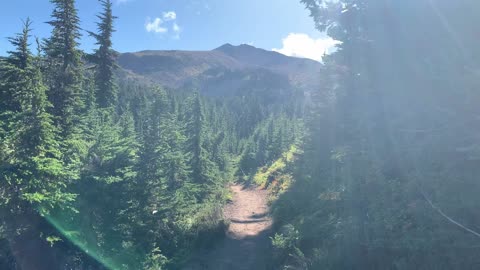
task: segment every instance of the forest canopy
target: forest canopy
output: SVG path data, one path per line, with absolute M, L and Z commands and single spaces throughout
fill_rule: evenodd
M 480 219 L 477 214 L 480 167 L 479 116 L 480 56 L 478 33 L 480 2 L 473 0 L 339 0 L 301 0 L 318 31 L 335 39 L 336 51 L 323 57 L 323 63 L 281 55 L 248 46 L 223 45 L 211 52 L 158 52 L 118 53 L 112 40 L 117 19 L 111 0 L 99 0 L 96 28 L 86 33 L 95 40 L 95 49 L 88 53 L 79 48 L 83 38 L 76 0 L 51 0 L 50 35 L 44 39 L 35 38 L 34 23 L 27 17 L 8 41 L 13 49 L 0 59 L 0 269 L 110 269 L 183 269 L 225 237 L 231 222 L 222 212 L 233 197 L 230 187 L 234 182 L 266 190 L 273 224 L 265 238 L 270 249 L 260 255 L 265 263 L 255 269 L 477 269 L 479 264 Z M 180 74 L 197 72 L 205 67 L 198 77 L 179 78 Z M 245 269 L 240 265 L 233 265 L 231 269 Z

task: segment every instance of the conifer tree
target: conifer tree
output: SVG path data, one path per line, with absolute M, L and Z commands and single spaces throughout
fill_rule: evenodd
M 32 59 L 28 41 L 31 30 L 31 21 L 28 17 L 24 24 L 22 33 L 19 33 L 14 37 L 7 38 L 15 50 L 13 51 L 8 51 L 9 57 L 5 59 L 1 72 L 2 82 L 3 82 L 0 88 L 0 113 L 8 111 L 17 112 L 21 109 L 21 103 L 23 98 L 20 96 L 25 94 L 22 90 L 22 88 L 26 82 L 21 80 L 26 79 L 24 72 L 26 72 L 27 68 L 31 63 Z
M 16 73 L 18 81 L 14 83 L 16 93 L 15 100 L 20 106 L 20 111 L 14 112 L 9 127 L 6 144 L 11 150 L 7 159 L 3 161 L 0 175 L 1 181 L 10 192 L 8 196 L 3 197 L 2 203 L 17 204 L 13 209 L 18 209 L 21 205 L 29 207 L 24 203 L 28 203 L 44 213 L 56 207 L 67 207 L 75 199 L 75 195 L 66 191 L 65 174 L 59 142 L 58 131 L 53 124 L 52 116 L 46 111 L 50 106 L 46 94 L 46 90 L 39 67 L 33 64 L 32 56 L 27 47 L 31 21 L 27 20 L 24 25 L 23 33 L 10 41 L 16 50 L 10 54 L 8 59 L 7 73 Z
M 156 153 L 158 147 L 160 143 L 160 139 L 162 118 L 166 112 L 167 104 L 166 94 L 164 90 L 155 87 L 155 92 L 152 103 L 148 106 L 147 111 L 148 115 L 142 120 L 142 143 L 140 151 L 139 173 L 139 180 L 144 184 L 150 181 L 158 181 L 160 178 L 160 174 L 159 159 Z
M 205 149 L 205 145 L 207 140 L 206 136 L 205 121 L 205 116 L 202 107 L 202 103 L 198 93 L 195 93 L 189 100 L 186 118 L 186 132 L 188 140 L 187 143 L 187 149 L 190 154 L 190 164 L 192 171 L 192 177 L 196 183 L 207 183 L 210 181 L 214 181 L 215 177 L 214 172 L 214 166 L 213 161 L 209 160 L 207 151 Z
M 98 33 L 89 32 L 90 35 L 96 39 L 96 44 L 100 46 L 95 50 L 92 61 L 96 64 L 95 71 L 95 83 L 96 87 L 95 92 L 96 100 L 99 107 L 103 108 L 112 106 L 116 104 L 117 96 L 117 87 L 114 81 L 114 68 L 116 67 L 114 51 L 112 49 L 112 35 L 114 31 L 113 23 L 116 18 L 112 13 L 112 4 L 111 0 L 99 0 L 103 8 L 103 12 L 97 16 L 101 21 L 97 23 Z
M 53 114 L 57 117 L 57 123 L 62 129 L 63 135 L 67 135 L 71 133 L 74 125 L 78 120 L 78 113 L 82 107 L 82 89 L 81 85 L 83 75 L 81 58 L 82 54 L 78 48 L 80 35 L 80 22 L 75 5 L 75 0 L 51 0 L 51 3 L 55 6 L 51 16 L 52 20 L 47 23 L 53 27 L 51 37 L 45 41 L 45 50 L 47 58 L 47 81 L 49 88 L 49 98 L 53 105 L 52 110 Z
M 133 169 L 137 153 L 137 146 L 135 142 L 135 138 L 133 134 L 127 134 L 123 131 L 128 127 L 121 123 L 116 123 L 110 110 L 98 109 L 93 120 L 95 122 L 91 130 L 93 143 L 89 150 L 89 162 L 84 177 L 91 178 L 99 182 L 112 183 L 131 180 L 134 175 Z
M 169 114 L 163 118 L 161 126 L 160 144 L 157 148 L 157 153 L 160 157 L 160 165 L 162 169 L 162 177 L 168 188 L 171 191 L 178 189 L 189 179 L 189 169 L 187 163 L 188 160 L 184 148 L 186 139 L 179 127 L 174 114 Z

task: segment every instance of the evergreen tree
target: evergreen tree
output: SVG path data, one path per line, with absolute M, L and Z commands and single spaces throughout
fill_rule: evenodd
M 479 56 L 478 44 L 471 40 L 473 31 L 468 25 L 478 24 L 469 11 L 480 6 L 477 1 L 400 1 L 350 0 L 346 1 L 302 0 L 310 11 L 318 29 L 342 42 L 337 52 L 325 58 L 324 81 L 321 87 L 312 92 L 312 104 L 308 113 L 308 134 L 305 146 L 305 154 L 298 163 L 295 184 L 276 204 L 274 212 L 281 225 L 293 224 L 298 231 L 295 246 L 303 256 L 302 263 L 286 256 L 280 259 L 283 265 L 276 268 L 302 268 L 302 264 L 311 269 L 468 269 L 478 262 L 476 252 L 462 247 L 474 247 L 478 234 L 463 227 L 475 228 L 479 222 L 471 216 L 478 193 L 478 166 L 468 166 L 466 159 L 479 154 L 471 148 L 459 150 L 460 145 L 479 145 L 471 136 L 474 114 L 465 112 L 478 111 L 478 107 L 467 101 L 479 97 L 471 93 L 464 73 L 466 66 L 478 70 L 478 65 L 470 60 Z M 444 36 L 456 36 L 441 42 Z M 457 223 L 449 221 L 449 217 L 455 219 Z M 459 52 L 468 52 L 468 57 Z
M 90 128 L 92 145 L 89 150 L 89 161 L 84 172 L 84 177 L 100 182 L 111 183 L 122 181 L 128 181 L 132 179 L 134 175 L 133 168 L 136 162 L 137 148 L 136 150 L 135 136 L 124 130 L 129 128 L 115 122 L 114 117 L 111 110 L 100 109 L 95 111 L 93 127 Z
M 8 111 L 17 112 L 21 110 L 21 104 L 24 100 L 22 88 L 25 84 L 25 73 L 27 69 L 31 64 L 32 58 L 31 52 L 29 48 L 30 44 L 28 42 L 31 30 L 31 21 L 28 17 L 24 24 L 23 31 L 15 36 L 7 39 L 16 50 L 8 52 L 9 57 L 5 59 L 3 64 L 0 68 L 2 69 L 0 74 L 2 83 L 0 87 L 0 113 Z
M 97 24 L 99 34 L 91 32 L 88 33 L 94 37 L 99 48 L 95 50 L 92 61 L 96 64 L 95 71 L 95 83 L 96 87 L 95 96 L 99 107 L 104 108 L 112 106 L 116 104 L 117 96 L 117 87 L 114 81 L 114 68 L 116 67 L 114 51 L 112 49 L 112 35 L 114 31 L 113 23 L 116 18 L 112 13 L 112 4 L 111 0 L 99 0 L 104 10 L 101 14 L 97 16 L 100 20 Z
M 89 33 L 96 39 L 98 47 L 92 58 L 95 68 L 91 71 L 82 67 L 82 53 L 79 49 L 80 27 L 74 0 L 51 0 L 55 8 L 49 24 L 53 27 L 51 37 L 38 46 L 38 56 L 33 56 L 29 49 L 30 20 L 26 20 L 23 32 L 10 40 L 15 48 L 6 59 L 0 59 L 0 217 L 0 238 L 8 234 L 16 239 L 37 239 L 38 246 L 30 241 L 16 241 L 33 250 L 41 257 L 50 253 L 52 267 L 37 267 L 49 269 L 98 269 L 93 260 L 98 259 L 107 267 L 115 269 L 141 269 L 142 264 L 148 267 L 180 268 L 186 257 L 214 233 L 224 233 L 220 207 L 227 200 L 226 183 L 234 180 L 230 175 L 237 156 L 248 152 L 252 162 L 247 165 L 253 174 L 259 165 L 264 165 L 291 144 L 292 137 L 289 125 L 295 121 L 289 117 L 277 117 L 284 108 L 266 102 L 264 97 L 252 97 L 212 98 L 181 91 L 166 91 L 129 78 L 114 78 L 114 55 L 111 38 L 113 30 L 112 0 L 100 0 L 104 10 L 99 16 L 98 33 Z M 25 238 L 17 238 L 19 234 L 23 236 L 27 226 L 33 228 Z M 92 259 L 81 249 L 95 255 Z M 2 265 L 4 256 L 0 256 L 0 269 Z M 267 126 L 271 126 L 271 135 L 267 131 Z M 0 251 L 4 246 L 1 238 Z
M 195 197 L 191 195 L 195 193 L 196 187 L 191 182 L 187 156 L 184 150 L 186 139 L 178 125 L 173 114 L 166 114 L 162 119 L 159 143 L 155 150 L 156 155 L 158 159 L 158 178 L 149 180 L 146 184 L 149 196 L 148 207 L 147 205 L 148 212 L 155 212 L 159 215 L 173 219 L 175 214 L 175 209 L 190 207 L 195 203 Z M 190 198 L 187 197 L 190 192 Z M 185 196 L 184 192 L 188 195 Z
M 187 150 L 190 154 L 190 159 L 189 163 L 192 170 L 192 177 L 196 183 L 204 184 L 215 181 L 214 163 L 208 158 L 209 156 L 205 148 L 206 143 L 208 142 L 205 124 L 205 115 L 202 106 L 201 98 L 198 93 L 196 93 L 188 100 L 188 109 L 186 113 L 186 132 L 188 140 L 187 143 Z
M 17 207 L 9 206 L 16 210 L 23 202 L 27 202 L 31 206 L 36 206 L 43 213 L 57 207 L 67 207 L 75 199 L 75 195 L 66 191 L 65 174 L 59 142 L 58 131 L 53 124 L 52 116 L 46 111 L 50 106 L 47 99 L 45 86 L 39 68 L 33 65 L 32 56 L 27 48 L 30 22 L 26 20 L 24 27 L 23 34 L 16 39 L 11 39 L 12 45 L 16 46 L 16 51 L 9 56 L 8 73 L 14 73 L 18 76 L 15 84 L 17 94 L 14 99 L 20 104 L 20 110 L 14 113 L 10 123 L 6 143 L 10 151 L 9 156 L 2 163 L 1 181 L 6 189 L 10 191 L 8 196 L 3 197 L 2 203 L 17 204 Z M 28 206 L 23 204 L 24 208 Z
M 139 173 L 139 180 L 142 184 L 140 185 L 143 186 L 150 181 L 159 181 L 161 170 L 159 163 L 159 157 L 156 153 L 160 143 L 162 119 L 168 111 L 167 110 L 167 97 L 165 91 L 159 88 L 155 88 L 154 91 L 153 102 L 146 107 L 148 115 L 142 119 L 142 143 L 140 151 Z M 140 110 L 144 108 L 137 108 Z
M 185 151 L 185 145 L 186 139 L 175 118 L 175 114 L 168 114 L 163 118 L 161 126 L 160 144 L 156 150 L 160 158 L 160 166 L 162 169 L 161 175 L 169 190 L 172 191 L 177 189 L 184 185 L 189 179 L 190 172 L 187 164 L 188 160 Z
M 53 27 L 51 37 L 45 41 L 45 50 L 47 58 L 47 81 L 49 88 L 49 98 L 53 106 L 52 111 L 57 118 L 57 123 L 62 129 L 63 135 L 68 135 L 72 132 L 73 126 L 79 122 L 78 115 L 82 108 L 82 80 L 83 74 L 81 57 L 82 53 L 78 48 L 80 35 L 80 22 L 75 5 L 75 0 L 50 0 L 54 6 L 54 10 L 51 16 L 52 20 L 47 23 Z

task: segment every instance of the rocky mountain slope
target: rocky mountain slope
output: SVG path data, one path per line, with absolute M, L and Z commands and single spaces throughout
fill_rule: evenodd
M 118 64 L 125 71 L 125 75 L 139 77 L 144 80 L 160 84 L 164 87 L 172 89 L 194 89 L 210 95 L 244 95 L 247 91 L 271 90 L 275 89 L 276 94 L 296 90 L 306 91 L 320 85 L 319 76 L 322 68 L 322 64 L 313 60 L 290 57 L 278 53 L 257 48 L 247 45 L 234 46 L 227 44 L 211 51 L 145 51 L 119 54 Z

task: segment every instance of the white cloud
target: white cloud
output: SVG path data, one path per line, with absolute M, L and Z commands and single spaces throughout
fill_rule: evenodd
M 173 33 L 172 38 L 175 39 L 179 39 L 182 28 L 178 24 L 176 20 L 177 16 L 176 12 L 172 11 L 163 12 L 161 17 L 157 17 L 153 20 L 148 17 L 145 24 L 145 28 L 147 32 L 151 32 L 163 34 L 168 33 Z
M 175 39 L 180 39 L 180 35 L 181 29 L 179 25 L 175 22 L 172 27 L 173 32 L 174 30 L 175 35 L 172 37 Z
M 163 19 L 166 21 L 172 21 L 176 20 L 177 15 L 176 14 L 174 11 L 170 11 L 168 12 L 164 12 L 163 15 Z
M 174 32 L 178 32 L 177 33 L 181 31 L 181 30 L 177 23 L 174 23 L 172 28 Z
M 309 35 L 301 33 L 290 33 L 287 37 L 282 40 L 283 47 L 279 49 L 275 48 L 272 50 L 283 54 L 289 56 L 312 59 L 317 61 L 321 61 L 324 54 L 328 54 L 335 51 L 335 46 L 340 43 L 340 42 L 329 37 L 325 35 L 324 37 L 316 39 L 311 38 Z
M 162 26 L 163 22 L 163 20 L 162 19 L 157 17 L 153 21 L 149 18 L 147 18 L 147 21 L 145 25 L 145 28 L 147 32 L 164 33 L 168 32 L 168 29 Z

